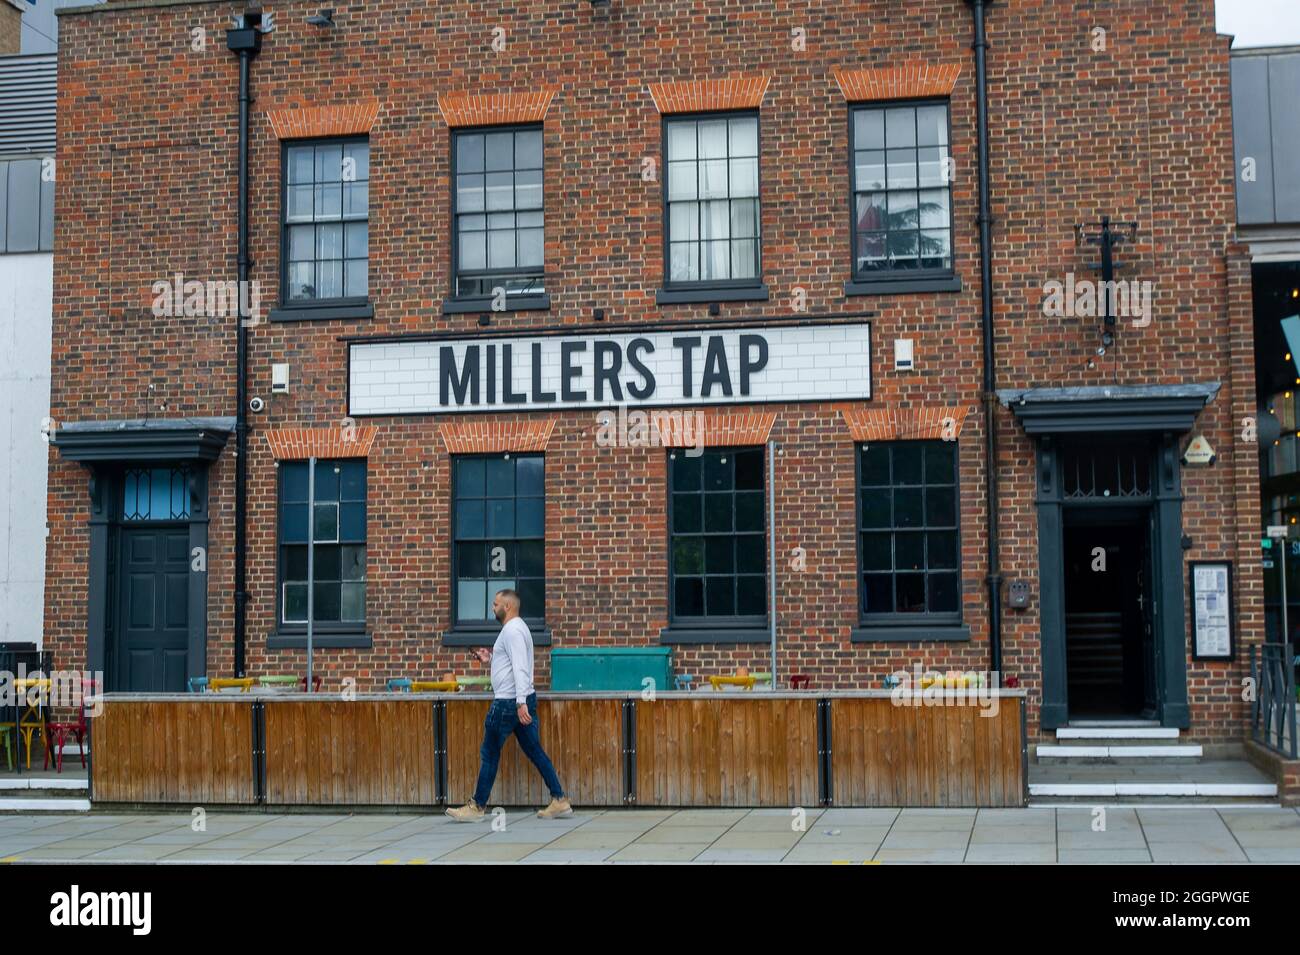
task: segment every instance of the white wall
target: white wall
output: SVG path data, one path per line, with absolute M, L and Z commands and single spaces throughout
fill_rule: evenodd
M 0 255 L 0 641 L 42 643 L 48 458 L 49 447 L 41 435 L 42 420 L 49 415 L 51 367 L 52 283 L 53 254 L 47 253 Z

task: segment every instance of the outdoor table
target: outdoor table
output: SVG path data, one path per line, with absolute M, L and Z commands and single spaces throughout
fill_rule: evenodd
M 456 680 L 449 681 L 412 681 L 411 686 L 411 692 L 447 692 L 454 691 L 459 687 Z
M 486 676 L 461 676 L 457 678 L 458 684 L 468 689 L 477 688 L 490 687 L 491 683 L 490 677 Z
M 209 681 L 207 689 L 211 692 L 219 692 L 225 689 L 231 689 L 238 688 L 241 692 L 245 693 L 250 691 L 254 682 L 253 678 L 245 677 L 247 678 L 214 678 Z

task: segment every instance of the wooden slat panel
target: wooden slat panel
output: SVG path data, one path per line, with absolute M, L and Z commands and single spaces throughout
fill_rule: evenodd
M 435 805 L 432 702 L 419 700 L 266 700 L 267 760 L 267 804 L 319 805 Z
M 637 703 L 637 789 L 639 805 L 685 806 L 814 806 L 817 800 L 816 699 L 772 699 L 738 694 L 721 697 L 643 701 Z
M 540 739 L 572 804 L 584 806 L 622 806 L 622 765 L 621 740 L 622 700 L 593 698 L 577 700 L 539 700 L 537 717 Z M 479 770 L 479 755 L 489 700 L 447 700 L 447 782 L 449 803 L 460 805 L 469 802 L 476 784 Z M 516 741 L 506 740 L 489 802 L 494 806 L 545 806 L 550 797 L 538 771 L 523 754 Z
M 100 715 L 92 717 L 93 759 L 93 794 L 95 803 L 131 802 L 185 804 L 246 804 L 254 802 L 251 736 L 251 707 L 247 701 L 215 702 L 104 701 Z M 243 742 L 239 747 L 223 747 L 219 741 L 229 733 Z
M 835 806 L 1021 806 L 1024 800 L 1020 713 L 1023 702 L 1020 698 L 1000 698 L 996 716 L 984 717 L 976 705 L 928 706 L 897 706 L 885 698 L 860 699 L 838 698 L 832 701 L 832 766 Z

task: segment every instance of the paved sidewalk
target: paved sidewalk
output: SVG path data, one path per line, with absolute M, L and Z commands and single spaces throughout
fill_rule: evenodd
M 0 861 L 13 863 L 112 862 L 330 863 L 395 864 L 501 862 L 556 863 L 592 862 L 919 863 L 1300 863 L 1300 811 L 1275 807 L 1105 808 L 1104 830 L 1094 831 L 1094 809 L 1082 807 L 987 810 L 855 809 L 808 810 L 806 831 L 793 831 L 791 812 L 784 810 L 591 810 L 567 820 L 539 821 L 532 813 L 510 812 L 500 832 L 488 822 L 460 825 L 439 814 L 313 814 L 213 813 L 206 816 L 206 831 L 192 832 L 190 814 L 0 815 Z

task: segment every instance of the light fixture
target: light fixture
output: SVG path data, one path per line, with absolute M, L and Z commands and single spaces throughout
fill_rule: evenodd
M 307 18 L 307 23 L 314 26 L 332 28 L 336 26 L 333 19 L 334 11 L 332 8 L 321 8 L 318 13 Z
M 593 8 L 605 7 L 609 7 L 611 0 L 590 0 L 590 3 Z

